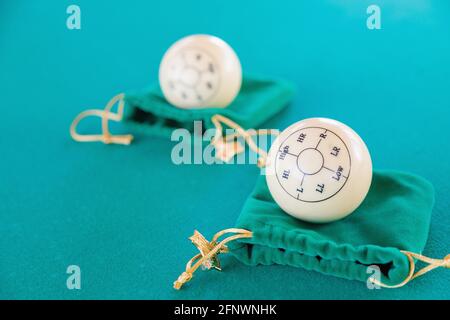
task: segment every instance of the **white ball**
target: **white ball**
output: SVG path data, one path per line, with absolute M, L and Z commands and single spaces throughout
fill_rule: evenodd
M 208 35 L 192 35 L 181 39 L 172 45 L 165 54 L 161 62 L 159 72 L 159 83 L 165 98 L 173 105 L 180 108 L 195 108 L 216 107 L 223 108 L 228 106 L 235 98 L 239 92 L 242 81 L 242 71 L 240 62 L 234 50 L 224 41 L 216 37 Z
M 322 223 L 334 221 L 345 217 L 351 213 L 361 204 L 368 192 L 372 178 L 372 161 L 366 145 L 356 132 L 344 124 L 331 119 L 321 118 L 310 118 L 295 123 L 283 131 L 274 142 L 269 151 L 266 167 L 266 180 L 271 194 L 278 205 L 287 213 L 299 219 L 316 223 Z

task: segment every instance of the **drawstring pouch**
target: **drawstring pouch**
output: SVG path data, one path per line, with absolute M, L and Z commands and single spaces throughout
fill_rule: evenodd
M 424 248 L 427 241 L 431 214 L 434 201 L 434 190 L 429 182 L 415 175 L 394 171 L 374 171 L 372 184 L 367 196 L 359 208 L 344 219 L 324 224 L 315 224 L 302 221 L 284 213 L 275 202 L 270 194 L 264 177 L 260 177 L 254 190 L 246 202 L 236 224 L 237 228 L 252 230 L 252 238 L 242 239 L 230 245 L 230 252 L 242 262 L 248 265 L 263 265 L 278 264 L 294 266 L 352 280 L 367 281 L 372 274 L 368 274 L 368 267 L 379 270 L 379 278 L 373 277 L 380 285 L 396 287 L 405 284 L 405 280 L 411 280 L 410 269 L 415 264 L 411 260 L 417 258 Z
M 170 104 L 164 97 L 158 85 L 139 91 L 120 94 L 112 98 L 104 109 L 93 109 L 84 111 L 75 118 L 71 125 L 70 132 L 73 139 L 80 142 L 100 141 L 109 144 L 130 144 L 133 138 L 132 134 L 118 135 L 111 134 L 108 127 L 109 121 L 123 121 L 130 131 L 147 135 L 161 136 L 170 138 L 174 129 L 184 128 L 194 133 L 194 121 L 201 121 L 203 130 L 215 128 L 213 121 L 214 115 L 223 116 L 237 123 L 243 128 L 255 128 L 268 120 L 287 106 L 294 94 L 294 86 L 289 82 L 278 79 L 271 79 L 255 76 L 244 76 L 241 89 L 237 97 L 227 108 L 180 109 Z M 101 134 L 82 134 L 77 131 L 78 124 L 86 117 L 101 117 Z

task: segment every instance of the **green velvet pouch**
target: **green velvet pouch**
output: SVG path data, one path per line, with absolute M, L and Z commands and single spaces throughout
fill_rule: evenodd
M 185 128 L 193 132 L 194 121 L 202 121 L 204 130 L 215 127 L 210 118 L 216 114 L 222 115 L 236 122 L 244 128 L 256 128 L 284 108 L 292 98 L 294 93 L 294 88 L 292 84 L 283 80 L 268 79 L 254 76 L 244 76 L 241 89 L 235 100 L 226 108 L 182 109 L 173 106 L 165 99 L 158 85 L 139 92 L 129 93 L 125 95 L 126 106 L 124 119 L 134 132 L 170 137 L 175 128 Z
M 414 175 L 392 171 L 375 171 L 369 193 L 358 209 L 342 220 L 325 224 L 312 224 L 294 218 L 282 211 L 272 198 L 264 176 L 260 177 L 253 192 L 245 204 L 237 222 L 237 228 L 249 229 L 253 234 L 252 238 L 242 239 L 229 244 L 230 252 L 246 265 L 264 265 L 279 264 L 305 268 L 348 279 L 366 281 L 371 274 L 367 273 L 367 266 L 374 265 L 380 267 L 381 275 L 379 280 L 388 285 L 395 285 L 401 282 L 407 277 L 410 270 L 408 258 L 399 250 L 405 250 L 421 254 L 427 240 L 431 213 L 434 201 L 434 191 L 432 185 L 424 179 Z

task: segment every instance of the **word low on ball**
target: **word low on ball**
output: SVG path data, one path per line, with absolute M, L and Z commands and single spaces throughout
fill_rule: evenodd
M 172 45 L 165 54 L 160 65 L 159 74 L 160 86 L 165 97 L 175 107 L 190 109 L 212 107 L 219 108 L 227 107 L 235 98 L 239 92 L 242 81 L 242 71 L 239 59 L 233 49 L 225 42 L 219 38 L 209 35 L 192 35 L 181 39 Z
M 278 205 L 287 213 L 299 219 L 316 223 L 322 223 L 334 221 L 345 217 L 353 212 L 362 202 L 368 193 L 372 178 L 372 161 L 366 145 L 356 132 L 344 124 L 331 119 L 321 118 L 311 118 L 297 122 L 290 126 L 279 135 L 271 147 L 268 155 L 266 169 L 266 180 L 271 194 Z

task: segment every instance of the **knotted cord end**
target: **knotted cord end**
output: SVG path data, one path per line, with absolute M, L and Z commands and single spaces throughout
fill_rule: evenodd
M 266 158 L 262 157 L 261 157 L 259 158 L 258 158 L 257 162 L 257 166 L 260 168 L 264 168 L 266 165 Z
M 255 130 L 251 129 L 247 130 L 243 129 L 240 125 L 230 119 L 219 114 L 216 114 L 210 119 L 215 127 L 216 131 L 211 143 L 216 148 L 216 157 L 221 160 L 227 162 L 237 154 L 244 152 L 244 146 L 240 143 L 236 141 L 230 142 L 232 139 L 236 139 L 238 137 L 243 137 L 249 148 L 260 156 L 257 163 L 258 167 L 263 168 L 266 164 L 267 152 L 261 149 L 257 144 L 254 139 L 255 136 L 270 135 L 278 135 L 278 130 L 266 129 Z M 222 134 L 223 128 L 221 123 L 222 123 L 235 130 L 235 133 L 223 137 Z
M 208 241 L 199 231 L 195 230 L 193 235 L 189 238 L 192 242 L 199 250 L 202 257 L 204 257 L 204 260 L 202 264 L 203 268 L 208 270 L 212 268 L 217 269 L 215 270 L 221 271 L 220 260 L 219 262 L 218 255 L 220 253 L 224 253 L 228 251 L 227 247 L 224 245 L 218 249 L 216 253 L 211 255 L 207 258 L 209 254 L 217 245 L 216 240 Z

